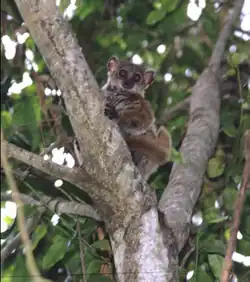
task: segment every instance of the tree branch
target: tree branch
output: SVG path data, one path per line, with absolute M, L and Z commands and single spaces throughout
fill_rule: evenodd
M 225 23 L 214 48 L 211 59 L 210 58 L 209 66 L 213 66 L 211 67 L 217 72 L 219 71 L 219 67 L 221 62 L 222 61 L 227 42 L 231 34 L 233 25 L 239 17 L 244 3 L 244 0 L 235 0 L 235 4 L 232 10 L 230 11 L 229 9 L 229 12 L 227 20 Z
M 245 134 L 244 142 L 245 148 L 244 147 L 245 159 L 246 159 L 243 173 L 241 186 L 235 204 L 234 212 L 233 221 L 230 232 L 230 237 L 229 239 L 223 266 L 223 270 L 221 276 L 221 282 L 227 282 L 229 281 L 230 273 L 232 266 L 232 257 L 234 250 L 235 252 L 236 244 L 237 234 L 239 227 L 240 222 L 240 218 L 244 203 L 245 199 L 245 194 L 250 181 L 250 130 L 247 130 Z
M 77 43 L 76 39 L 69 28 L 68 24 L 59 12 L 53 0 L 16 0 L 19 10 L 25 21 L 34 40 L 45 60 L 59 88 L 62 92 L 68 115 L 78 142 L 84 163 L 85 172 L 95 181 L 89 193 L 103 218 L 110 236 L 117 273 L 119 281 L 154 281 L 163 282 L 177 280 L 177 254 L 174 250 L 172 240 L 165 240 L 165 234 L 159 223 L 155 193 L 146 183 L 133 163 L 126 144 L 114 123 L 104 116 L 103 98 L 100 94 L 98 86 Z
M 21 201 L 25 204 L 40 206 L 45 206 L 52 211 L 58 214 L 69 214 L 76 215 L 93 218 L 94 219 L 98 221 L 102 221 L 101 217 L 95 209 L 91 206 L 85 203 L 81 203 L 74 201 L 67 201 L 60 199 L 53 199 L 50 197 L 44 195 L 40 201 L 37 200 L 27 195 L 20 193 L 20 197 Z M 12 200 L 12 196 L 11 194 L 1 193 L 1 201 L 14 201 Z
M 187 112 L 189 108 L 190 102 L 190 97 L 189 97 L 185 99 L 172 107 L 165 110 L 164 111 L 161 118 L 159 122 L 159 124 L 167 124 L 167 122 L 175 117 L 181 111 L 185 111 Z
M 229 16 L 219 37 L 208 67 L 202 73 L 193 89 L 190 104 L 190 114 L 187 132 L 180 149 L 184 159 L 184 164 L 175 164 L 172 169 L 169 182 L 163 194 L 159 203 L 159 208 L 164 214 L 165 223 L 172 229 L 177 240 L 179 250 L 181 250 L 189 234 L 189 225 L 194 206 L 199 196 L 204 174 L 209 159 L 213 154 L 217 139 L 219 130 L 220 94 L 220 81 L 219 77 L 220 63 L 223 57 L 227 40 L 230 35 L 234 21 L 239 17 L 244 0 L 236 0 L 234 10 Z
M 79 220 L 77 220 L 77 229 L 78 237 L 80 252 L 81 265 L 82 271 L 82 276 L 83 280 L 81 281 L 86 282 L 87 282 L 86 275 L 86 268 L 84 254 L 85 256 L 84 250 L 84 246 L 81 241 L 81 232 Z
M 90 177 L 84 172 L 84 168 L 70 168 L 56 164 L 49 160 L 45 160 L 40 156 L 19 147 L 13 144 L 8 143 L 6 140 L 0 143 L 6 151 L 9 158 L 13 158 L 28 165 L 41 171 L 56 178 L 64 179 L 64 180 L 69 182 L 77 186 L 81 183 L 87 182 L 86 184 L 90 182 Z M 87 188 L 85 192 L 89 192 Z
M 20 246 L 22 242 L 20 233 L 18 233 L 10 242 L 9 240 L 7 244 L 1 251 L 1 264 L 3 265 L 6 258 L 16 249 Z M 27 219 L 26 224 L 26 229 L 28 234 L 29 234 L 34 230 L 38 223 L 39 222 L 41 213 L 44 211 L 44 208 L 43 208 L 37 212 L 39 213 L 37 214 L 31 218 Z M 9 199 L 10 201 L 13 199 Z M 11 195 L 10 196 L 11 198 Z

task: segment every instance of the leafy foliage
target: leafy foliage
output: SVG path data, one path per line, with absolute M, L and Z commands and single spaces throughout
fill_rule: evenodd
M 106 62 L 111 55 L 132 58 L 136 53 L 148 66 L 157 69 L 156 81 L 148 91 L 147 98 L 151 103 L 159 120 L 165 110 L 171 108 L 189 96 L 192 88 L 200 74 L 207 64 L 220 30 L 227 4 L 218 13 L 210 0 L 198 21 L 191 21 L 186 14 L 188 1 L 171 1 L 167 0 L 147 1 L 101 0 L 85 1 L 77 0 L 76 4 L 77 8 L 70 22 L 90 66 L 100 86 L 106 81 Z M 244 161 L 242 153 L 242 137 L 246 129 L 250 127 L 250 97 L 246 82 L 249 76 L 248 43 L 232 34 L 229 46 L 237 45 L 237 51 L 233 53 L 226 52 L 221 74 L 224 80 L 222 87 L 223 94 L 220 121 L 220 132 L 217 149 L 208 164 L 201 196 L 196 206 L 192 229 L 188 242 L 180 255 L 180 281 L 184 281 L 188 271 L 195 271 L 190 281 L 219 281 L 235 201 L 241 180 Z M 5 59 L 5 49 L 1 47 L 1 111 L 2 127 L 9 142 L 39 154 L 60 136 L 73 135 L 67 117 L 61 108 L 58 92 L 50 78 L 48 70 L 33 40 L 29 37 L 23 44 L 18 43 L 15 56 L 10 60 Z M 54 281 L 66 281 L 65 277 L 71 277 L 73 281 L 79 281 L 82 271 L 76 222 L 79 220 L 83 238 L 81 243 L 84 247 L 84 259 L 87 280 L 91 282 L 98 281 L 112 281 L 112 256 L 109 242 L 103 227 L 91 219 L 78 219 L 73 216 L 61 215 L 58 225 L 51 224 L 52 211 L 46 211 L 31 237 L 36 258 L 40 269 L 45 277 Z M 59 191 L 53 185 L 53 180 L 35 171 L 30 171 L 23 180 L 16 174 L 20 191 L 39 199 L 45 194 L 49 196 L 75 200 L 90 203 L 89 197 L 68 183 L 64 183 Z M 21 246 L 5 260 L 3 267 L 3 281 L 31 281 L 27 271 Z M 17 31 L 24 35 L 25 28 L 21 27 L 22 21 L 13 1 L 4 1 L 1 10 L 2 18 L 1 35 L 7 35 L 13 40 L 17 40 Z M 183 157 L 177 152 L 187 129 L 188 116 L 185 110 L 169 121 L 167 127 L 173 138 L 172 162 L 181 162 Z M 250 194 L 248 190 L 240 227 L 243 238 L 237 242 L 237 252 L 249 257 L 250 243 Z M 159 198 L 167 184 L 172 163 L 162 166 L 150 179 L 151 188 L 156 190 Z M 12 96 L 8 93 L 10 86 L 21 81 L 25 71 L 33 79 L 33 84 L 22 89 L 21 94 L 16 93 L 12 88 Z M 240 281 L 250 281 L 249 269 L 243 264 L 235 263 L 233 271 Z M 13 170 L 18 172 L 27 170 L 23 164 L 12 162 Z M 70 1 L 62 0 L 59 8 L 64 12 Z M 26 207 L 27 216 L 34 214 L 35 207 Z M 67 142 L 63 144 L 66 153 L 71 153 L 71 146 Z M 167 73 L 172 75 L 171 81 L 165 81 L 163 76 Z M 18 232 L 15 228 L 2 246 Z M 8 187 L 2 177 L 3 185 L 2 191 L 6 191 Z M 30 60 L 30 51 L 34 58 Z

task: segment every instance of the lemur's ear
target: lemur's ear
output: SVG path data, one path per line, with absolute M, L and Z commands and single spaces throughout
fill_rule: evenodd
M 109 72 L 113 72 L 116 71 L 117 67 L 118 63 L 119 65 L 119 59 L 115 56 L 111 56 L 113 57 L 110 57 L 108 61 L 107 66 Z
M 156 73 L 154 70 L 146 70 L 144 74 L 144 80 L 147 86 L 148 84 L 148 86 L 151 85 L 154 80 Z

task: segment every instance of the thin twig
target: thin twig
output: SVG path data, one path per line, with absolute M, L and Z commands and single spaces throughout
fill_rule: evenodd
M 79 242 L 80 254 L 81 264 L 82 270 L 83 282 L 87 282 L 86 275 L 85 259 L 84 258 L 84 246 L 81 241 L 81 237 L 80 224 L 78 219 L 77 221 L 77 230 Z
M 17 207 L 17 221 L 20 232 L 20 235 L 25 248 L 26 265 L 31 277 L 33 277 L 34 281 L 39 282 L 43 282 L 44 280 L 41 276 L 41 275 L 35 261 L 32 250 L 32 244 L 29 238 L 29 235 L 26 229 L 25 223 L 25 219 L 23 207 L 23 204 L 19 196 L 19 191 L 18 189 L 10 168 L 7 157 L 7 154 L 4 146 L 1 146 L 1 162 L 5 172 L 8 183 L 13 193 L 13 199 L 16 203 Z M 1 130 L 1 144 L 4 139 L 3 134 L 2 128 Z
M 180 268 L 184 268 L 188 259 L 190 256 L 195 250 L 196 249 L 195 246 L 192 246 L 187 252 L 183 258 L 181 264 L 180 263 Z
M 21 244 L 21 242 L 22 242 L 20 233 L 18 233 L 12 240 L 8 242 L 6 246 L 1 250 L 1 264 L 3 264 L 6 258 L 11 254 L 13 250 L 18 249 L 18 248 Z M 40 214 L 37 214 L 31 218 L 27 219 L 26 225 L 26 229 L 29 235 L 33 230 L 34 230 L 38 223 L 40 219 L 40 216 L 44 210 L 44 208 L 41 208 L 38 213 Z
M 230 274 L 232 267 L 232 257 L 234 250 L 235 252 L 236 244 L 237 234 L 240 222 L 241 213 L 243 208 L 245 197 L 246 190 L 248 186 L 250 177 L 250 130 L 247 130 L 245 134 L 245 138 L 244 142 L 245 148 L 245 157 L 246 159 L 243 173 L 243 177 L 239 193 L 235 203 L 233 221 L 230 232 L 230 237 L 229 239 L 223 266 L 223 269 L 221 277 L 221 282 L 228 282 L 229 280 Z

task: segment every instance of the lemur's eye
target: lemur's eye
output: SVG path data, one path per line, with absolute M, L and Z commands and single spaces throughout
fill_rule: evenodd
M 140 82 L 142 78 L 140 74 L 138 73 L 136 73 L 134 77 L 134 81 L 136 82 Z
M 122 69 L 122 70 L 119 71 L 119 76 L 122 78 L 126 78 L 127 76 L 127 71 Z

